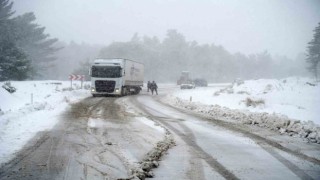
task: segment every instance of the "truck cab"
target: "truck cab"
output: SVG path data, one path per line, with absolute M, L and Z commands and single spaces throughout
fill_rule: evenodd
M 139 93 L 143 84 L 143 65 L 134 61 L 129 60 L 125 59 L 95 59 L 89 71 L 91 78 L 91 92 L 94 97 L 98 95 L 126 95 L 130 93 L 130 92 Z

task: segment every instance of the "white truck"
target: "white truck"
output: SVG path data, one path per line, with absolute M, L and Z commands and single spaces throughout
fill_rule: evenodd
M 91 78 L 91 92 L 94 97 L 98 95 L 115 95 L 122 96 L 130 94 L 138 94 L 141 90 L 142 85 L 143 87 L 144 71 L 144 64 L 132 60 L 124 59 L 95 59 L 89 71 Z

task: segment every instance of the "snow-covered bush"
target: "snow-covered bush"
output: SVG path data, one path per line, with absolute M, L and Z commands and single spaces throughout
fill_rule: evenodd
M 265 94 L 271 91 L 273 87 L 271 84 L 268 84 L 265 88 L 263 92 Z
M 70 99 L 69 98 L 65 96 L 64 99 L 64 100 L 66 103 L 70 103 Z
M 245 94 L 250 95 L 250 93 L 246 91 L 240 90 L 242 91 L 238 91 L 237 94 Z
M 47 102 L 43 102 L 41 103 L 34 103 L 33 105 L 33 109 L 37 111 L 44 110 L 46 108 L 47 104 Z
M 55 89 L 55 91 L 60 92 L 59 86 L 57 85 Z
M 9 92 L 10 93 L 14 93 L 16 90 L 16 88 L 12 86 L 10 82 L 8 82 L 10 81 L 6 82 L 2 85 L 2 89 L 3 88 Z
M 235 91 L 231 88 L 229 88 L 225 91 L 229 94 L 233 94 L 234 92 Z
M 260 105 L 264 105 L 265 103 L 266 102 L 262 99 L 258 99 L 256 100 L 249 97 L 247 99 L 246 97 L 245 103 L 247 107 L 251 106 L 252 107 L 256 107 Z
M 228 86 L 225 88 L 221 89 L 218 91 L 214 92 L 213 96 L 214 94 L 214 96 L 218 96 L 222 93 L 224 93 L 233 94 L 234 92 L 233 86 L 231 85 L 232 86 Z
M 306 82 L 306 84 L 312 86 L 316 86 L 316 84 L 308 82 Z
M 69 87 L 67 88 L 62 88 L 63 93 L 65 91 L 70 91 L 75 90 L 73 88 Z
M 244 82 L 242 79 L 238 78 L 234 80 L 233 85 L 237 84 L 236 85 L 238 86 L 245 83 Z

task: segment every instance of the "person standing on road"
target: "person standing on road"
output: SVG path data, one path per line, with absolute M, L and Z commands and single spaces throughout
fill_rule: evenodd
M 158 87 L 156 83 L 155 82 L 154 80 L 150 85 L 150 88 L 153 96 L 153 92 L 155 91 L 157 96 L 158 94 L 157 89 Z
M 152 82 L 148 81 L 147 86 L 147 91 L 148 93 L 151 88 L 151 83 Z

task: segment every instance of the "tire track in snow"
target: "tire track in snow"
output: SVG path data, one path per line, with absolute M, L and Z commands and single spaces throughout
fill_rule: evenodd
M 273 149 L 274 148 L 275 148 L 292 155 L 299 158 L 300 159 L 305 160 L 318 165 L 320 164 L 320 161 L 317 159 L 306 155 L 301 153 L 302 152 L 297 152 L 285 147 L 280 144 L 276 142 L 244 130 L 239 128 L 235 125 L 228 122 L 224 122 L 224 121 L 201 116 L 201 115 L 192 112 L 188 112 L 182 109 L 177 108 L 170 105 L 167 106 L 169 106 L 181 112 L 196 116 L 202 119 L 204 118 L 206 120 L 212 122 L 216 125 L 220 126 L 229 130 L 240 133 L 245 136 L 251 139 L 272 156 L 285 166 L 292 172 L 302 179 L 313 179 L 312 177 L 305 173 L 305 171 L 301 169 L 293 163 L 286 159 Z M 167 105 L 166 104 L 160 101 L 157 101 L 163 105 Z
M 20 164 L 21 162 L 35 151 L 37 150 L 37 148 L 44 144 L 50 138 L 48 134 L 48 132 L 40 132 L 38 133 L 40 137 L 36 142 L 28 142 L 27 144 L 33 144 L 33 146 L 30 146 L 23 148 L 23 150 L 18 153 L 17 156 L 8 162 L 1 165 L 0 170 L 0 179 L 10 177 L 14 172 L 11 171 L 12 168 Z M 30 140 L 32 141 L 34 139 Z
M 161 123 L 162 123 L 178 135 L 191 147 L 195 149 L 200 155 L 202 159 L 206 161 L 213 169 L 217 170 L 218 173 L 225 178 L 229 180 L 235 180 L 239 179 L 231 172 L 225 167 L 220 163 L 217 160 L 217 159 L 212 156 L 205 151 L 196 143 L 195 138 L 192 132 L 189 128 L 182 124 L 178 124 L 187 132 L 185 133 L 183 133 L 177 129 L 172 126 L 168 123 L 164 121 L 161 121 Z
M 189 115 L 197 117 L 206 121 L 212 122 L 216 125 L 224 128 L 231 131 L 239 133 L 251 139 L 263 149 L 285 166 L 293 173 L 302 179 L 314 179 L 306 173 L 296 165 L 285 158 L 272 148 L 280 149 L 279 150 L 292 155 L 300 159 L 305 160 L 318 165 L 320 164 L 319 160 L 301 153 L 302 152 L 297 152 L 285 147 L 278 143 L 269 139 L 260 136 L 247 131 L 238 127 L 234 124 L 220 120 L 212 119 L 208 118 L 193 112 L 189 112 L 179 108 L 168 105 L 158 100 L 156 101 L 165 106 L 168 106 L 182 113 L 189 114 Z M 164 123 L 170 129 L 172 129 L 168 126 L 172 126 L 168 123 L 168 119 L 169 120 L 177 122 L 182 120 L 181 119 L 171 118 L 167 117 L 167 115 L 157 110 L 150 107 L 145 108 L 155 112 L 160 115 L 157 119 L 162 119 L 161 123 Z M 188 133 L 192 131 L 181 123 L 177 123 Z M 176 130 L 172 127 L 174 132 Z M 180 135 L 185 136 L 183 133 Z M 195 144 L 192 141 L 191 144 Z M 151 114 L 147 112 L 149 115 Z M 180 130 L 175 129 L 178 131 Z M 156 99 L 158 98 L 153 98 Z
M 213 157 L 202 149 L 197 143 L 196 144 L 195 138 L 191 130 L 185 126 L 180 124 L 179 125 L 188 133 L 183 133 L 174 127 L 169 123 L 163 120 L 167 115 L 159 111 L 149 107 L 142 107 L 141 105 L 135 97 L 133 100 L 136 105 L 143 111 L 148 115 L 150 116 L 150 118 L 162 124 L 166 127 L 168 128 L 176 134 L 188 145 L 199 153 L 200 157 L 207 162 L 207 164 L 217 171 L 220 175 L 229 180 L 236 180 L 240 179 L 236 177 L 236 176 L 220 163 Z M 151 110 L 163 115 L 163 117 L 159 118 L 148 111 L 147 109 Z
M 271 146 L 301 159 L 304 160 L 308 161 L 315 164 L 320 165 L 320 160 L 309 156 L 297 151 L 295 151 L 286 147 L 285 147 L 278 143 L 274 141 L 250 132 L 240 128 L 235 124 L 221 120 L 211 118 L 201 114 L 184 110 L 165 103 L 158 100 L 156 101 L 159 102 L 159 103 L 172 108 L 182 113 L 188 114 L 199 118 L 212 123 L 216 125 L 224 128 L 231 131 L 240 133 L 246 137 L 250 138 L 258 144 L 263 142 Z
M 311 177 L 298 167 L 296 165 L 292 163 L 282 156 L 277 152 L 270 146 L 264 144 L 258 143 L 258 145 L 264 149 L 267 152 L 275 158 L 289 169 L 295 174 L 302 179 L 307 180 L 312 180 L 313 178 Z

